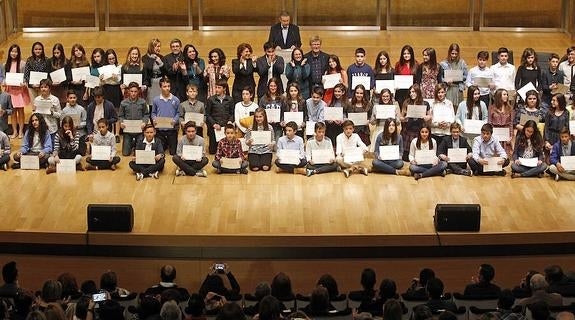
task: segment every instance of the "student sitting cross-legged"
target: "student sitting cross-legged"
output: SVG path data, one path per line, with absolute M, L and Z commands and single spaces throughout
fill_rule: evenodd
M 497 139 L 492 136 L 493 132 L 493 126 L 488 123 L 481 126 L 481 135 L 474 138 L 472 149 L 473 156 L 467 161 L 474 175 L 496 175 L 505 176 L 506 172 L 505 170 L 486 172 L 484 170 L 484 166 L 489 164 L 488 159 L 495 157 L 500 157 L 496 164 L 502 166 L 502 168 L 509 164 L 509 160 L 506 152 Z
M 272 154 L 275 143 L 274 136 L 274 130 L 271 124 L 268 124 L 266 111 L 262 108 L 257 108 L 254 113 L 252 126 L 246 130 L 246 136 L 245 134 L 246 143 L 249 147 L 248 154 L 248 158 L 249 166 L 252 171 L 256 171 L 260 170 L 266 171 L 270 170 L 273 154 Z M 267 132 L 270 137 L 269 144 L 255 143 L 252 137 L 255 131 L 262 132 L 260 131 Z
M 550 158 L 549 172 L 555 176 L 555 180 L 557 181 L 561 178 L 572 181 L 575 181 L 575 170 L 567 170 L 562 166 L 561 161 L 561 156 L 575 156 L 575 142 L 571 139 L 570 132 L 568 128 L 563 128 L 560 133 L 560 140 L 556 142 L 553 146 Z
M 204 139 L 196 134 L 196 123 L 193 121 L 188 121 L 184 126 L 184 134 L 177 144 L 176 153 L 172 158 L 173 162 L 177 165 L 176 176 L 190 176 L 207 177 L 207 172 L 203 168 L 208 164 L 208 160 L 204 152 Z M 189 158 L 187 154 L 184 154 L 184 146 L 192 146 L 201 147 L 201 151 L 197 158 L 193 159 Z
M 409 169 L 413 174 L 416 181 L 422 178 L 436 176 L 438 175 L 445 176 L 446 173 L 447 163 L 441 160 L 436 156 L 437 144 L 436 140 L 430 136 L 431 129 L 425 124 L 419 131 L 419 135 L 411 141 L 409 155 L 410 165 Z M 420 157 L 420 153 L 423 153 L 427 151 L 433 151 L 432 156 L 425 160 L 429 162 L 423 163 Z
M 461 125 L 457 122 L 455 122 L 450 125 L 450 135 L 444 137 L 440 143 L 438 147 L 437 152 L 439 158 L 447 163 L 447 171 L 459 175 L 472 176 L 472 171 L 467 169 L 467 162 L 472 156 L 472 147 L 468 144 L 467 139 L 461 136 Z M 449 153 L 448 149 L 466 149 L 466 162 L 454 162 L 448 157 Z
M 409 176 L 411 171 L 402 169 L 404 165 L 402 158 L 403 150 L 403 146 L 402 137 L 398 131 L 398 122 L 394 119 L 389 118 L 384 121 L 383 131 L 376 137 L 374 151 L 375 158 L 372 163 L 372 172 Z M 380 146 L 397 146 L 399 151 L 397 160 L 381 160 Z
M 76 129 L 72 117 L 68 116 L 64 116 L 61 127 L 57 132 L 55 136 L 53 154 L 48 159 L 49 166 L 46 171 L 47 175 L 56 172 L 56 164 L 60 163 L 60 159 L 74 159 L 76 164 L 76 169 L 83 172 L 84 170 L 81 164 L 82 156 L 79 149 L 80 142 L 79 144 L 80 134 Z
M 234 124 L 229 123 L 224 126 L 225 138 L 221 139 L 218 143 L 214 161 L 212 162 L 212 166 L 217 169 L 217 173 L 238 173 L 247 174 L 248 163 L 245 158 L 246 157 L 242 150 L 242 148 L 240 140 L 236 138 L 235 128 Z M 224 165 L 222 158 L 232 159 L 237 162 L 237 166 L 235 165 L 228 167 Z
M 33 113 L 30 117 L 27 129 L 23 138 L 23 142 L 20 150 L 13 155 L 14 162 L 12 165 L 12 169 L 19 169 L 21 157 L 23 155 L 38 155 L 40 167 L 46 167 L 48 160 L 48 158 L 52 151 L 52 141 L 48 130 L 48 126 L 44 119 L 43 115 L 38 113 Z
M 362 153 L 367 153 L 368 148 L 358 134 L 354 133 L 354 123 L 350 120 L 345 120 L 342 124 L 343 132 L 338 135 L 336 139 L 336 161 L 342 170 L 347 179 L 352 173 L 360 172 L 367 176 L 368 174 L 368 168 L 362 165 L 364 164 L 360 161 L 354 162 L 346 162 L 346 153 L 353 149 L 359 148 Z
M 285 125 L 285 135 L 279 138 L 277 144 L 277 151 L 278 159 L 276 159 L 275 163 L 277 167 L 277 172 L 285 172 L 301 174 L 306 174 L 305 167 L 307 163 L 304 148 L 304 143 L 302 138 L 296 135 L 298 126 L 295 122 L 291 121 Z M 284 150 L 294 150 L 298 152 L 299 164 L 291 163 L 286 163 L 288 162 L 285 156 Z
M 322 122 L 316 122 L 314 128 L 315 136 L 307 140 L 306 147 L 306 157 L 309 159 L 306 170 L 306 174 L 308 177 L 314 174 L 324 173 L 336 171 L 338 167 L 337 163 L 335 163 L 335 157 L 333 151 L 333 145 L 331 140 L 325 135 L 326 131 L 326 125 Z M 316 163 L 314 160 L 314 152 L 318 150 L 325 150 L 331 154 L 331 157 L 328 162 Z
M 90 147 L 91 155 L 86 158 L 86 162 L 89 164 L 86 167 L 87 170 L 94 170 L 105 169 L 116 170 L 116 165 L 120 162 L 120 158 L 116 154 L 116 142 L 115 135 L 110 131 L 108 131 L 108 123 L 106 119 L 102 118 L 97 121 L 98 132 L 93 134 L 90 138 Z M 92 160 L 94 146 L 110 146 L 110 152 L 109 159 L 103 160 Z
M 138 150 L 154 151 L 154 155 L 155 164 L 138 164 L 135 157 L 129 164 L 130 168 L 135 172 L 137 181 L 141 180 L 146 177 L 152 177 L 159 180 L 159 173 L 163 170 L 165 162 L 164 149 L 162 143 L 155 138 L 156 134 L 156 128 L 151 124 L 147 124 L 144 128 L 144 137 L 136 143 L 136 154 Z
M 512 172 L 511 178 L 524 177 L 532 177 L 536 176 L 543 177 L 545 171 L 547 167 L 543 161 L 544 159 L 544 142 L 541 133 L 538 128 L 536 122 L 532 120 L 528 120 L 524 125 L 517 135 L 513 156 L 513 163 L 511 164 Z M 537 159 L 536 165 L 528 164 L 523 162 L 535 159 Z

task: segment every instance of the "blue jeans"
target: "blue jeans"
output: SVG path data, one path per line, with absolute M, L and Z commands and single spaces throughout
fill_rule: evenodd
M 545 171 L 547 167 L 545 163 L 540 163 L 542 164 L 535 166 L 537 167 L 529 167 L 513 163 L 511 164 L 512 172 L 519 173 L 524 177 L 532 177 L 536 176 Z
M 127 156 L 131 155 L 132 151 L 135 147 L 137 142 L 137 140 L 141 138 L 142 134 L 138 133 L 124 133 L 123 135 L 122 148 L 122 154 L 123 156 Z
M 402 168 L 404 164 L 403 160 L 397 159 L 399 160 L 384 160 L 376 159 L 372 161 L 373 171 L 380 172 L 388 174 L 395 174 L 397 169 L 398 170 Z
M 422 165 L 417 165 L 411 164 L 409 168 L 412 173 L 413 174 L 418 173 L 422 174 L 422 177 L 428 177 L 440 175 L 447 167 L 447 162 L 443 161 L 439 161 L 437 165 L 428 164 Z

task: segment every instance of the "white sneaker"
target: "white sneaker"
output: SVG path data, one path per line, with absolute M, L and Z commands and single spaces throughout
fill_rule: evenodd
M 149 175 L 155 179 L 159 179 L 159 174 L 157 170 L 156 172 L 155 172 Z
M 136 180 L 139 181 L 143 179 L 144 177 L 145 176 L 141 173 L 136 173 Z
M 197 171 L 196 174 L 197 177 L 207 177 L 207 173 L 206 170 L 199 170 L 201 171 Z
M 175 175 L 178 176 L 184 176 L 186 175 L 184 171 L 178 168 L 179 169 L 176 169 Z

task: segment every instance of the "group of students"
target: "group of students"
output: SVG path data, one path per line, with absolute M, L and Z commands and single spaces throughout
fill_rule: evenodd
M 411 173 L 417 178 L 454 172 L 467 175 L 480 174 L 487 161 L 484 155 L 502 157 L 496 164 L 505 166 L 512 157 L 512 177 L 539 175 L 546 170 L 546 162 L 550 164 L 549 173 L 572 180 L 573 174 L 557 168 L 561 156 L 572 156 L 571 142 L 560 139 L 571 119 L 565 95 L 556 92 L 560 85 L 570 87 L 575 63 L 575 47 L 568 48 L 566 60 L 560 63 L 557 54 L 550 55 L 549 70 L 541 70 L 537 63 L 537 55 L 531 47 L 524 50 L 518 71 L 508 62 L 509 52 L 505 47 L 498 50 L 499 62 L 487 68 L 488 53 L 484 51 L 477 53 L 478 65 L 468 70 L 457 44 L 449 46 L 447 58 L 438 64 L 434 48 L 423 49 L 423 63 L 416 62 L 412 46 L 404 45 L 398 62 L 393 69 L 386 51 L 379 52 L 373 70 L 365 61 L 366 51 L 362 48 L 355 49 L 355 62 L 345 70 L 341 66 L 338 57 L 321 51 L 321 38 L 315 36 L 310 39 L 311 51 L 306 54 L 299 48 L 293 48 L 291 60 L 286 64 L 271 41 L 264 44 L 265 56 L 255 59 L 250 44 L 240 43 L 231 68 L 225 64 L 225 54 L 218 47 L 210 51 L 207 66 L 193 45 L 184 46 L 177 38 L 170 42 L 171 53 L 161 57 L 159 39 L 150 40 L 147 53 L 143 57 L 137 47 L 130 48 L 124 65 L 120 65 L 114 50 L 94 49 L 89 63 L 82 45 L 74 44 L 70 60 L 65 59 L 62 45 L 56 44 L 49 59 L 45 56 L 43 43 L 33 43 L 31 57 L 23 63 L 19 45 L 12 45 L 0 80 L 4 81 L 6 72 L 22 72 L 24 81 L 21 86 L 6 86 L 2 116 L 12 115 L 13 138 L 24 137 L 20 152 L 13 154 L 16 168 L 21 156 L 31 152 L 39 155 L 41 165 L 48 165 L 47 173 L 53 172 L 63 154 L 68 158 L 73 152 L 79 169 L 81 157 L 87 153 L 87 140 L 93 145 L 110 145 L 110 161 L 88 159 L 86 169 L 114 168 L 119 161 L 115 146 L 123 129 L 122 155 L 134 155 L 134 149 L 155 150 L 157 164 L 153 165 L 130 164 L 139 180 L 146 176 L 157 177 L 164 164 L 164 149 L 168 149 L 178 167 L 176 174 L 206 176 L 207 156 L 194 153 L 195 159 L 187 159 L 184 145 L 203 146 L 203 124 L 207 129 L 209 153 L 215 155 L 214 166 L 218 172 L 247 173 L 248 166 L 251 170 L 270 170 L 273 151 L 278 151 L 276 166 L 282 171 L 311 174 L 341 169 L 346 177 L 355 172 L 368 173 L 361 154 L 374 151 L 373 171 L 406 175 Z M 408 89 L 385 88 L 377 92 L 374 87 L 377 80 L 393 80 L 395 75 L 413 75 L 413 85 Z M 469 148 L 469 167 L 450 163 L 446 151 L 457 144 L 460 133 L 467 145 L 458 143 L 458 148 Z M 55 83 L 45 78 L 37 84 L 28 84 L 32 71 L 49 73 L 65 68 L 66 82 Z M 99 77 L 99 86 L 88 88 L 86 79 L 74 80 L 72 68 L 89 67 L 91 75 Z M 335 151 L 333 159 L 320 165 L 314 161 L 312 151 L 329 146 Z M 508 142 L 496 142 L 488 153 L 484 145 L 493 140 L 493 128 L 509 128 Z M 31 116 L 27 133 L 23 132 L 23 107 L 31 96 L 35 113 Z M 467 120 L 480 120 L 491 125 L 482 127 L 480 135 L 465 132 Z M 380 146 L 399 145 L 399 158 L 380 157 Z M 393 105 L 396 119 L 377 116 L 378 105 Z M 408 106 L 425 105 L 426 113 L 421 118 L 407 117 Z M 263 144 L 256 144 L 251 137 L 253 131 L 269 131 L 271 139 Z M 339 74 L 339 82 L 331 88 L 323 89 L 324 75 Z M 302 124 L 283 120 L 287 112 L 303 112 Z M 325 118 L 325 108 L 342 108 L 341 117 L 335 120 Z M 516 97 L 515 90 L 523 87 L 529 82 L 538 90 L 528 90 L 523 99 Z M 354 126 L 350 118 L 353 113 L 366 115 L 368 122 Z M 445 70 L 460 70 L 462 77 L 454 82 L 446 79 Z M 123 83 L 125 74 L 141 74 L 141 82 Z M 355 77 L 370 77 L 370 87 L 359 84 L 352 88 Z M 126 129 L 132 120 L 141 120 L 141 132 Z M 437 159 L 431 159 L 428 151 L 423 164 L 419 150 L 436 150 Z M 116 67 L 110 75 L 99 73 L 106 64 Z M 227 88 L 231 70 L 235 75 L 231 96 Z M 314 126 L 314 137 L 304 135 L 305 125 Z M 10 149 L 4 146 L 0 161 L 9 159 Z M 279 118 L 267 119 L 271 109 L 279 109 Z M 521 162 L 534 157 L 539 159 L 534 167 Z M 285 72 L 289 82 L 285 88 L 280 76 Z M 410 171 L 403 170 L 403 160 L 410 162 Z M 178 133 L 180 126 L 185 134 L 178 142 Z M 254 73 L 260 76 L 256 91 Z M 515 129 L 517 133 L 514 149 L 512 144 Z M 244 149 L 238 138 L 245 137 Z M 477 143 L 478 155 L 471 154 Z M 467 86 L 467 98 L 463 100 L 463 92 Z M 257 91 L 258 103 L 253 102 Z M 489 138 L 483 134 L 492 131 Z M 323 152 L 322 161 L 328 160 Z M 65 95 L 66 104 L 60 102 Z

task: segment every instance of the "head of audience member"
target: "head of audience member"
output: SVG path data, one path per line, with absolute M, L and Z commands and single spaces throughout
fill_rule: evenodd
M 90 297 L 88 296 L 82 296 L 77 300 L 74 312 L 74 316 L 79 319 L 82 320 L 86 319 L 88 313 L 88 309 L 90 304 Z M 145 318 L 140 318 L 143 319 Z
M 235 303 L 226 303 L 221 309 L 219 313 L 217 315 L 215 319 L 216 320 L 245 320 L 246 318 L 242 308 L 237 304 Z
M 296 311 L 288 315 L 286 318 L 290 320 L 310 320 L 306 313 L 300 310 L 298 311 Z
M 5 264 L 2 269 L 2 273 L 3 281 L 7 284 L 17 283 L 16 282 L 18 278 L 18 270 L 16 266 L 16 261 L 12 261 Z
M 541 290 L 545 290 L 548 288 L 548 284 L 545 278 L 542 274 L 536 274 L 531 277 L 530 281 L 530 285 L 532 292 L 541 291 Z
M 453 312 L 449 311 L 443 311 L 438 315 L 437 320 L 457 320 L 457 317 Z
M 361 275 L 361 279 L 360 282 L 362 287 L 364 291 L 370 292 L 374 292 L 374 287 L 376 283 L 376 272 L 371 268 L 366 268 L 362 271 Z
M 379 294 L 381 299 L 384 300 L 392 299 L 396 297 L 397 295 L 397 289 L 395 281 L 391 279 L 383 279 L 379 287 Z
M 101 302 L 99 306 L 99 313 L 100 319 L 113 320 L 124 320 L 124 307 L 120 305 L 118 301 L 112 300 L 106 300 Z
M 533 303 L 527 306 L 527 307 L 531 312 L 531 316 L 532 320 L 547 320 L 549 319 L 551 315 L 548 304 L 541 300 Z
M 563 271 L 561 267 L 558 265 L 552 265 L 550 266 L 549 266 L 544 269 L 545 277 L 545 278 L 549 284 L 552 284 L 561 282 L 565 280 L 565 276 Z
M 182 302 L 182 298 L 180 293 L 177 289 L 173 288 L 169 288 L 171 289 L 164 290 L 160 295 L 160 301 L 162 304 L 168 301 L 172 300 L 178 302 L 176 303 Z
M 111 293 L 116 291 L 118 282 L 117 276 L 115 272 L 111 271 L 108 271 L 101 275 L 100 282 L 100 289 Z
M 339 296 L 339 292 L 337 283 L 334 277 L 329 274 L 325 274 L 320 277 L 320 278 L 317 283 L 318 286 L 322 286 L 327 289 L 329 296 L 330 300 L 334 300 L 335 299 Z
M 435 274 L 433 270 L 429 268 L 422 268 L 424 269 L 420 270 L 418 281 L 420 286 L 423 287 L 425 287 L 426 286 L 429 279 L 435 278 Z
M 396 299 L 389 299 L 384 303 L 383 310 L 383 318 L 386 320 L 402 320 L 403 310 L 401 303 Z
M 489 283 L 494 279 L 495 275 L 495 270 L 493 266 L 489 264 L 481 264 L 481 265 L 478 272 L 478 276 L 479 282 L 484 283 Z
M 431 309 L 426 305 L 418 305 L 413 308 L 413 311 L 412 320 L 428 320 L 433 318 L 433 315 Z
M 176 269 L 174 266 L 170 265 L 165 265 L 161 267 L 160 273 L 161 281 L 165 283 L 173 283 L 176 277 Z
M 255 290 L 254 295 L 257 300 L 257 301 L 261 301 L 265 296 L 271 295 L 271 288 L 268 282 L 261 282 L 256 286 Z
M 48 280 L 44 282 L 41 292 L 41 297 L 43 301 L 47 303 L 56 302 L 60 300 L 62 296 L 62 285 L 59 281 L 55 280 Z
M 219 275 L 215 274 L 209 274 L 204 281 L 201 292 L 199 292 L 202 297 L 206 297 L 209 291 L 220 295 L 225 295 L 226 291 L 227 291 L 223 281 L 221 277 Z
M 59 276 L 57 280 L 61 283 L 62 287 L 62 298 L 71 297 L 77 296 L 79 292 L 77 282 L 75 277 L 70 273 L 64 273 Z
M 44 315 L 46 316 L 46 320 L 66 320 L 66 316 L 61 304 L 57 303 L 49 303 L 46 307 L 44 311 Z
M 161 302 L 155 297 L 150 295 L 143 295 L 139 301 L 139 305 L 136 307 L 129 307 L 128 310 L 132 313 L 136 313 L 139 319 L 146 319 L 150 317 L 155 315 L 159 315 L 161 310 L 162 306 Z
M 205 309 L 205 304 L 204 300 L 199 294 L 195 293 L 190 295 L 187 306 L 184 311 L 185 311 L 185 313 L 194 317 L 200 317 L 200 316 L 204 315 Z
M 43 312 L 38 310 L 33 310 L 35 311 L 32 311 L 27 315 L 25 319 L 28 320 L 46 320 L 46 317 Z
M 309 42 L 311 49 L 312 54 L 314 55 L 318 55 L 321 51 L 322 40 L 321 39 L 318 35 L 315 35 L 310 38 Z
M 270 295 L 263 297 L 259 304 L 258 318 L 261 320 L 277 320 L 281 319 L 281 306 L 280 301 L 276 298 Z
M 31 310 L 32 305 L 36 298 L 32 292 L 26 291 L 20 291 L 14 298 L 14 303 L 16 318 L 21 319 L 25 318 L 26 316 Z
M 497 307 L 500 309 L 507 310 L 511 310 L 515 302 L 515 298 L 513 295 L 512 291 L 508 289 L 505 289 L 500 292 L 497 304 Z
M 575 320 L 575 316 L 572 312 L 566 311 L 561 311 L 563 312 L 559 312 L 555 317 L 556 320 Z
M 182 314 L 180 309 L 178 305 L 175 301 L 171 300 L 172 301 L 168 301 L 163 304 L 160 312 L 160 316 L 162 320 L 179 320 L 182 318 Z
M 373 320 L 374 318 L 371 313 L 367 312 L 361 312 L 357 314 L 352 318 L 355 320 Z
M 95 281 L 91 280 L 86 280 L 81 284 L 80 291 L 85 295 L 92 296 L 90 295 L 94 294 L 98 292 L 97 286 Z
M 427 281 L 426 289 L 430 299 L 436 300 L 441 299 L 444 289 L 444 285 L 442 281 L 438 278 L 432 278 Z
M 290 24 L 290 14 L 286 11 L 282 11 L 280 14 L 279 18 L 279 22 L 280 22 L 282 28 L 288 28 Z
M 330 303 L 329 292 L 324 286 L 318 285 L 312 292 L 310 298 L 309 307 L 313 312 L 318 313 L 324 313 L 329 311 Z
M 538 272 L 533 270 L 529 270 L 525 275 L 520 284 L 520 288 L 527 290 L 530 294 L 531 291 L 531 288 L 530 281 L 533 275 L 540 273 Z
M 288 275 L 282 272 L 276 274 L 273 279 L 271 285 L 271 295 L 281 300 L 287 300 L 293 298 L 294 296 L 292 289 L 291 281 Z

